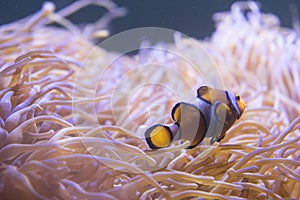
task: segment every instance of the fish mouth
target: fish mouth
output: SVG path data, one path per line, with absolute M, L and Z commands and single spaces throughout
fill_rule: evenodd
M 239 112 L 238 113 L 238 118 L 236 119 L 239 119 L 242 115 L 243 114 L 246 107 L 246 105 L 245 101 L 241 98 L 237 103 L 238 104 L 238 108 Z

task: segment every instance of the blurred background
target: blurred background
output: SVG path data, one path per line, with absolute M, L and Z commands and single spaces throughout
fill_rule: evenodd
M 220 12 L 229 10 L 234 0 L 210 0 L 205 1 L 195 0 L 189 0 L 185 1 L 181 0 L 133 0 L 129 1 L 121 0 L 115 0 L 114 2 L 123 7 L 128 8 L 128 13 L 126 17 L 120 18 L 113 21 L 110 25 L 109 29 L 112 35 L 133 28 L 149 26 L 162 27 L 179 31 L 189 36 L 201 39 L 209 36 L 214 31 L 214 23 L 212 19 L 212 14 L 216 12 Z M 0 0 L 0 25 L 5 24 L 24 17 L 33 13 L 39 10 L 44 1 L 40 0 Z M 272 13 L 279 17 L 283 26 L 287 27 L 291 27 L 294 19 L 299 18 L 300 2 L 299 0 L 259 0 L 263 12 Z M 77 23 L 83 23 L 93 21 L 101 16 L 105 12 L 104 8 L 88 7 L 73 15 L 68 18 Z M 69 0 L 53 0 L 57 9 L 62 8 L 75 1 Z

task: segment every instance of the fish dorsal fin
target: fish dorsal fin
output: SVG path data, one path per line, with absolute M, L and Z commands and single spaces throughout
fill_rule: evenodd
M 192 104 L 183 102 L 180 102 L 175 105 L 172 110 L 172 116 L 173 120 L 177 122 L 179 126 L 179 130 L 181 138 L 184 139 L 189 140 L 191 143 L 189 147 L 186 148 L 192 148 L 198 145 L 204 138 L 207 131 L 207 126 L 206 121 L 200 109 L 196 106 Z
M 197 97 L 200 98 L 200 99 L 205 101 L 210 104 L 212 103 L 212 96 L 211 91 L 214 89 L 207 87 L 209 86 L 201 86 L 197 91 Z
M 201 86 L 197 91 L 197 97 L 202 100 L 212 105 L 213 104 L 218 101 L 223 102 L 227 102 L 227 99 L 226 92 L 222 90 L 216 89 L 211 88 L 207 86 Z

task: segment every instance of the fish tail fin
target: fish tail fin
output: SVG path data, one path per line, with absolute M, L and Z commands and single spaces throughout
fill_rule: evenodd
M 174 135 L 173 132 L 174 130 L 177 126 L 178 125 L 174 123 L 174 124 L 167 125 L 165 124 L 158 124 L 154 125 L 147 129 L 145 133 L 145 137 L 149 147 L 152 149 L 158 149 L 168 147 L 171 143 L 173 139 Z M 173 127 L 176 126 L 175 128 Z

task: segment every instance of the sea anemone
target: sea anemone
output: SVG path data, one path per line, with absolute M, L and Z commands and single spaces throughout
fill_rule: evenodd
M 204 41 L 188 39 L 176 34 L 174 44 L 161 43 L 146 51 L 141 51 L 133 56 L 119 54 L 102 49 L 93 42 L 96 37 L 102 36 L 110 19 L 125 15 L 125 10 L 106 0 L 85 1 L 80 0 L 55 13 L 55 6 L 47 1 L 40 11 L 29 17 L 0 27 L 0 164 L 0 194 L 2 199 L 186 199 L 194 198 L 221 199 L 267 199 L 300 198 L 300 146 L 299 142 L 300 110 L 300 42 L 299 35 L 293 30 L 280 27 L 278 18 L 274 15 L 261 13 L 254 2 L 235 3 L 229 12 L 215 14 L 216 30 L 210 38 Z M 221 76 L 225 88 L 239 92 L 247 102 L 247 108 L 244 115 L 227 133 L 224 139 L 218 144 L 210 145 L 203 143 L 192 149 L 183 149 L 189 145 L 189 141 L 175 143 L 167 148 L 151 151 L 142 136 L 143 126 L 150 123 L 171 121 L 168 112 L 177 99 L 163 87 L 157 85 L 141 88 L 137 96 L 123 92 L 142 84 L 145 77 L 155 77 L 155 82 L 166 83 L 171 87 L 179 89 L 183 96 L 189 96 L 203 81 L 190 69 L 192 65 L 211 65 L 212 63 Z M 90 4 L 106 7 L 107 12 L 100 20 L 81 29 L 65 17 Z M 165 71 L 156 70 L 155 66 L 146 70 L 134 67 L 139 63 L 156 63 L 165 64 L 180 74 L 189 82 L 181 83 Z M 151 117 L 145 106 L 154 107 L 159 104 L 164 112 L 155 111 L 156 120 Z M 183 62 L 170 52 L 177 52 L 189 59 L 190 63 Z M 201 45 L 206 50 L 200 53 L 197 45 Z M 208 61 L 204 55 L 208 54 L 212 62 Z M 242 10 L 250 9 L 246 16 Z M 54 26 L 53 21 L 63 27 Z M 129 99 L 132 103 L 128 106 Z

